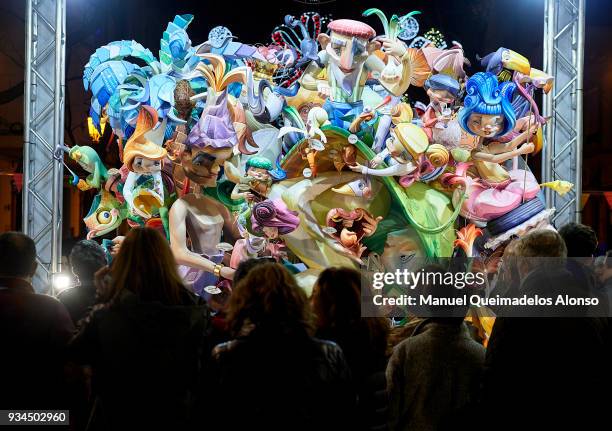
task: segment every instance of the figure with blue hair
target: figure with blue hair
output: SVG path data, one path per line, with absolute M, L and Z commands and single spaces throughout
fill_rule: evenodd
M 468 199 L 463 203 L 462 216 L 477 222 L 485 222 L 501 216 L 516 208 L 523 202 L 534 198 L 541 188 L 531 172 L 515 168 L 508 170 L 502 166 L 504 162 L 534 151 L 534 144 L 529 142 L 540 126 L 537 121 L 517 121 L 511 102 L 516 87 L 514 83 L 507 82 L 499 83 L 496 76 L 488 72 L 478 72 L 466 82 L 466 94 L 463 107 L 458 115 L 459 123 L 466 133 L 474 137 L 474 141 L 470 159 L 475 169 L 476 178 L 467 179 L 467 189 Z

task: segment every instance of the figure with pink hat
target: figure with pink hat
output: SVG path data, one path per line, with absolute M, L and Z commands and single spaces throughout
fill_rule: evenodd
M 363 111 L 362 95 L 366 82 L 370 75 L 375 76 L 387 91 L 395 96 L 401 96 L 411 84 L 421 87 L 429 72 L 429 68 L 420 50 L 408 48 L 401 40 L 384 37 L 376 39 L 376 32 L 371 26 L 363 22 L 347 19 L 338 19 L 328 24 L 331 35 L 320 33 L 318 39 L 322 49 L 319 53 L 319 62 L 313 61 L 307 68 L 301 80 L 302 86 L 309 90 L 314 90 L 327 97 L 324 107 L 328 113 L 330 122 L 334 125 L 348 129 L 353 118 Z M 322 70 L 321 64 L 326 70 L 327 83 L 317 82 L 317 76 Z M 387 64 L 395 63 L 397 73 L 389 74 Z M 378 50 L 387 62 L 373 53 Z M 381 45 L 385 52 L 380 51 Z

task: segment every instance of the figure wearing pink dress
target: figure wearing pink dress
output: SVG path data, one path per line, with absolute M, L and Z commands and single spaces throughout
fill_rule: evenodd
M 462 206 L 461 214 L 470 220 L 485 222 L 499 217 L 518 207 L 522 203 L 534 198 L 540 190 L 540 186 L 531 172 L 520 169 L 506 170 L 501 164 L 516 157 L 533 152 L 534 144 L 529 141 L 541 124 L 527 117 L 516 120 L 510 101 L 515 87 L 513 83 L 499 83 L 493 74 L 480 72 L 469 79 L 466 85 L 467 94 L 463 108 L 459 114 L 459 121 L 463 129 L 472 135 L 478 137 L 468 164 L 458 163 L 455 175 L 447 175 L 443 180 L 450 184 L 460 182 L 464 184 L 467 197 Z

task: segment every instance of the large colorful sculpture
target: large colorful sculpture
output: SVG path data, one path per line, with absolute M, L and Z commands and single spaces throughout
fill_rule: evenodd
M 406 256 L 449 257 L 461 249 L 468 256 L 485 256 L 501 249 L 510 237 L 547 224 L 554 209 L 546 209 L 539 197 L 540 186 L 524 160 L 543 146 L 541 130 L 545 123 L 534 100 L 535 90 L 551 91 L 553 78 L 536 69 L 520 54 L 503 47 L 479 60 L 483 70 L 464 70 L 470 64 L 458 42 L 446 50 L 422 37 L 418 48 L 405 45 L 418 11 L 393 15 L 389 20 L 378 8 L 364 11 L 364 21 L 345 19 L 329 20 L 315 13 L 285 17 L 273 31 L 271 41 L 253 46 L 239 42 L 225 26 L 211 29 L 208 40 L 194 48 L 186 31 L 194 16 L 177 15 L 164 31 L 158 58 L 135 41 L 116 41 L 97 49 L 84 69 L 85 89 L 93 92 L 90 113 L 98 125 L 101 117 L 108 117 L 123 165 L 108 167 L 90 146 L 78 146 L 66 151 L 89 175 L 77 183 L 81 190 L 99 190 L 86 222 L 89 237 L 112 236 L 123 222 L 156 227 L 166 234 L 187 284 L 204 297 L 215 293 L 215 287 L 232 279 L 237 264 L 249 257 L 271 257 L 290 268 L 306 289 L 320 270 L 332 265 L 377 267 L 392 271 L 408 262 Z M 422 100 L 409 100 L 405 94 L 410 86 L 417 88 Z M 383 23 L 383 35 L 378 35 L 370 20 L 373 15 Z

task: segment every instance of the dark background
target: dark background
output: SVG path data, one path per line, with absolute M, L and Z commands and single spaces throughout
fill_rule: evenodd
M 468 75 L 478 71 L 475 54 L 484 55 L 502 46 L 512 49 L 526 56 L 534 67 L 542 69 L 542 47 L 544 0 L 338 0 L 332 1 L 296 0 L 239 2 L 227 0 L 212 1 L 178 0 L 67 0 L 66 134 L 65 138 L 67 145 L 90 144 L 86 124 L 90 95 L 84 91 L 81 78 L 83 67 L 96 48 L 113 40 L 134 39 L 156 54 L 159 48 L 159 40 L 168 22 L 177 14 L 191 13 L 196 16 L 187 31 L 194 45 L 206 41 L 210 28 L 224 24 L 241 41 L 247 43 L 269 43 L 272 29 L 281 22 L 285 14 L 298 15 L 306 11 L 315 11 L 333 18 L 350 18 L 364 20 L 382 34 L 382 25 L 376 17 L 362 18 L 361 13 L 369 7 L 378 7 L 389 16 L 394 13 L 403 14 L 418 9 L 423 13 L 417 16 L 422 33 L 432 27 L 440 29 L 449 45 L 453 39 L 461 43 L 474 67 L 467 69 Z M 583 190 L 591 195 L 583 211 L 583 221 L 595 227 L 602 241 L 608 244 L 612 242 L 612 216 L 602 191 L 612 191 L 612 61 L 609 44 L 612 39 L 612 2 L 605 0 L 587 0 L 584 94 L 584 151 Z M 1 0 L 0 5 L 0 174 L 0 217 L 0 231 L 18 228 L 20 223 L 20 196 L 10 175 L 21 171 L 23 96 L 24 18 L 25 0 Z M 87 198 L 77 191 L 66 189 L 64 234 L 69 237 L 83 235 L 80 219 L 88 207 Z M 529 163 L 537 176 L 540 169 L 540 156 L 530 157 Z M 424 93 L 419 89 L 412 89 L 411 96 L 425 100 Z M 105 136 L 96 148 L 103 153 L 106 147 Z

